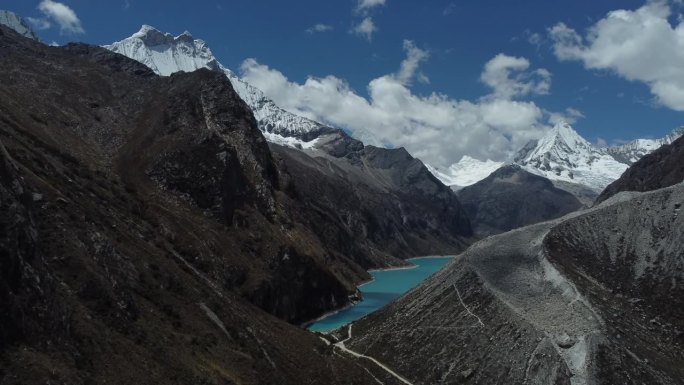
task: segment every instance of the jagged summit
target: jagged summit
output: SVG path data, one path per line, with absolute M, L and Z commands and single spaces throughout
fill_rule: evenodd
M 176 37 L 169 33 L 164 33 L 149 25 L 143 25 L 140 30 L 128 38 L 104 47 L 134 59 L 146 65 L 159 75 L 168 76 L 176 72 L 191 72 L 201 68 L 209 68 L 215 70 L 222 70 L 208 46 L 205 42 L 199 39 L 195 40 L 187 31 Z
M 169 33 L 164 33 L 152 26 L 145 24 L 143 24 L 140 30 L 131 36 L 131 37 L 140 39 L 148 45 L 151 46 L 155 46 L 163 44 L 172 44 L 177 41 L 193 41 L 194 39 L 191 33 L 187 30 L 175 37 Z
M 533 173 L 544 176 L 552 180 L 574 183 L 587 186 L 599 192 L 623 173 L 627 165 L 618 161 L 604 150 L 594 146 L 580 135 L 566 122 L 559 122 L 547 135 L 536 141 L 532 141 L 520 150 L 513 160 L 527 170 Z
M 269 141 L 284 145 L 296 147 L 310 147 L 314 145 L 316 140 L 321 134 L 336 130 L 306 118 L 291 113 L 279 107 L 260 90 L 252 86 L 240 78 L 232 71 L 224 66 L 216 59 L 206 42 L 200 39 L 196 39 L 187 31 L 175 37 L 169 33 L 164 33 L 149 25 L 143 25 L 140 30 L 128 38 L 103 47 L 138 61 L 144 64 L 160 75 L 167 76 L 180 71 L 191 72 L 201 68 L 207 68 L 225 73 L 230 80 L 235 90 L 253 111 L 259 127 Z
M 40 41 L 38 37 L 27 22 L 22 18 L 13 12 L 4 10 L 0 10 L 0 25 L 4 25 L 12 29 L 21 35 L 25 37 Z

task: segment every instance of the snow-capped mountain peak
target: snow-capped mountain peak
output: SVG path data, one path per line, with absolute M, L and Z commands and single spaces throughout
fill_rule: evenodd
M 580 135 L 566 122 L 559 122 L 547 135 L 536 141 L 531 141 L 516 155 L 514 162 L 522 166 L 530 172 L 555 180 L 585 185 L 599 192 L 622 174 L 628 166 L 618 161 L 604 150 L 594 146 Z
M 335 130 L 312 120 L 291 113 L 279 107 L 261 91 L 241 79 L 233 72 L 219 63 L 204 40 L 196 39 L 187 31 L 177 36 L 168 33 L 164 33 L 149 25 L 143 25 L 140 30 L 128 38 L 103 47 L 138 61 L 144 64 L 160 75 L 167 76 L 180 71 L 191 72 L 201 68 L 207 68 L 225 73 L 240 96 L 252 109 L 259 127 L 264 133 L 267 140 L 280 144 L 297 147 L 311 147 L 314 140 L 323 133 Z
M 594 151 L 594 146 L 582 137 L 566 122 L 558 122 L 549 133 L 537 141 L 534 147 L 528 144 L 523 150 L 528 150 L 519 152 L 515 159 L 516 162 L 525 163 L 529 162 L 535 159 L 553 157 L 564 158 L 567 154 L 576 153 L 590 153 Z
M 218 69 L 217 61 L 205 41 L 194 39 L 188 31 L 176 37 L 169 33 L 163 33 L 150 25 L 143 25 L 140 30 L 128 38 L 104 47 L 110 50 L 124 55 L 141 62 L 160 75 L 168 76 L 175 72 L 191 72 L 201 68 Z
M 8 27 L 12 29 L 21 35 L 38 41 L 40 40 L 34 32 L 30 26 L 24 19 L 12 12 L 3 10 L 0 10 L 0 24 Z
M 627 165 L 619 162 L 605 151 L 594 146 L 585 139 L 566 122 L 560 122 L 546 135 L 537 141 L 530 142 L 517 154 L 514 161 L 530 172 L 555 180 L 585 185 L 597 191 L 603 190 L 606 186 L 619 177 L 627 169 Z

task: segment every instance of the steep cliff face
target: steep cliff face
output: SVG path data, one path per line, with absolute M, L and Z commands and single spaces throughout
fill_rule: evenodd
M 313 230 L 324 243 L 348 255 L 355 256 L 358 263 L 367 268 L 401 264 L 396 258 L 407 258 L 416 256 L 455 253 L 465 248 L 472 233 L 470 223 L 454 193 L 434 178 L 420 161 L 412 157 L 403 149 L 389 150 L 364 145 L 345 136 L 335 138 L 334 143 L 347 143 L 343 145 L 325 146 L 322 150 L 302 151 L 271 144 L 274 153 L 280 159 L 291 180 L 290 196 L 303 204 L 306 210 L 299 211 L 297 220 Z
M 582 205 L 578 199 L 570 193 L 555 187 L 551 181 L 543 177 L 529 173 L 517 165 L 509 165 L 499 169 L 483 180 L 471 186 L 466 187 L 458 192 L 458 197 L 461 202 L 477 233 L 481 235 L 489 235 L 499 233 L 562 216 L 570 212 L 580 209 Z
M 83 45 L 56 48 L 39 44 L 0 26 L 0 218 L 0 345 L 0 373 L 4 383 L 273 383 L 371 383 L 370 374 L 356 363 L 335 355 L 319 339 L 264 312 L 295 323 L 342 304 L 365 272 L 352 260 L 325 261 L 326 248 L 313 232 L 291 219 L 296 202 L 283 198 L 280 173 L 249 109 L 235 93 L 226 77 L 207 70 L 160 79 L 143 65 L 100 48 Z
M 684 180 L 684 137 L 680 137 L 670 144 L 663 146 L 657 150 L 645 156 L 635 163 L 617 180 L 609 185 L 600 195 L 597 199 L 597 202 L 601 202 L 622 191 L 649 191 L 673 185 L 678 183 Z
M 25 338 L 33 332 L 40 319 L 25 323 L 26 318 L 40 317 L 40 312 L 29 308 L 31 303 L 46 305 L 47 298 L 43 294 L 53 289 L 50 277 L 45 268 L 45 262 L 41 256 L 36 254 L 37 230 L 30 208 L 33 198 L 30 192 L 26 190 L 24 182 L 20 175 L 19 166 L 12 158 L 0 141 L 0 287 L 0 298 L 4 310 L 0 316 L 0 346 Z M 25 317 L 24 311 L 29 312 L 29 317 Z

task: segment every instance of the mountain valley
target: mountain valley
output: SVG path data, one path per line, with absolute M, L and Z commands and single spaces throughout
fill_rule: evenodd
M 186 31 L 176 36 L 146 24 L 130 37 L 105 45 L 44 43 L 45 31 L 57 27 L 60 35 L 83 34 L 79 19 L 68 5 L 54 0 L 39 0 L 36 19 L 0 10 L 0 384 L 532 384 L 537 385 L 684 384 L 684 126 L 658 139 L 638 139 L 615 146 L 594 145 L 560 118 L 520 140 L 483 131 L 492 142 L 482 161 L 462 152 L 461 143 L 449 141 L 450 158 L 417 149 L 415 143 L 432 143 L 434 132 L 416 120 L 419 131 L 394 131 L 411 139 L 405 142 L 362 142 L 355 128 L 318 122 L 279 107 L 277 94 L 261 92 L 247 76 L 223 66 L 208 44 Z M 427 107 L 432 122 L 441 122 L 465 104 L 497 102 L 499 107 L 530 107 L 541 116 L 554 115 L 521 97 L 548 95 L 552 74 L 542 67 L 528 71 L 528 60 L 500 54 L 486 64 L 479 80 L 494 91 L 474 102 L 451 102 L 448 96 L 436 92 L 411 98 L 449 106 L 449 113 Z M 428 87 L 431 80 L 417 67 L 431 55 L 442 55 L 404 40 L 405 58 L 398 71 L 368 84 L 369 108 L 379 108 L 372 88 L 385 81 L 383 92 Z M 389 6 L 383 1 L 359 1 L 352 13 L 362 21 L 346 32 L 337 25 L 317 24 L 303 32 L 313 48 L 319 35 L 336 32 L 348 39 L 364 38 L 374 52 L 384 37 L 371 38 L 380 19 L 372 8 Z M 397 96 L 381 116 L 388 122 L 412 107 Z M 583 44 L 582 36 L 557 26 L 547 32 Z M 447 168 L 422 162 L 434 159 L 461 159 Z M 332 319 L 331 327 L 307 330 L 313 322 Z M 356 317 L 325 318 L 348 309 L 357 310 Z M 359 98 L 351 82 L 337 86 Z M 568 118 L 584 118 L 582 112 L 567 108 Z M 482 128 L 476 114 L 463 120 Z M 387 58 L 377 51 L 372 61 L 383 64 Z M 125 2 L 121 12 L 141 6 Z M 623 10 L 611 14 L 630 22 Z M 567 53 L 588 52 L 590 45 Z

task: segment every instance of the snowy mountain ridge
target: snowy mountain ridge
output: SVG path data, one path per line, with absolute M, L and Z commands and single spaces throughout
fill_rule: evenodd
M 223 72 L 229 78 L 235 90 L 240 96 L 251 108 L 262 132 L 270 134 L 265 136 L 269 141 L 294 147 L 310 147 L 312 143 L 320 134 L 335 130 L 322 124 L 286 111 L 279 107 L 260 90 L 244 81 L 232 71 L 221 64 L 215 57 L 204 40 L 196 39 L 187 31 L 178 36 L 174 36 L 168 33 L 163 33 L 150 25 L 143 25 L 141 29 L 130 37 L 103 47 L 114 52 L 119 53 L 144 64 L 160 75 L 167 76 L 179 71 L 190 72 L 202 68 L 206 68 Z
M 549 133 L 540 139 L 528 142 L 514 157 L 513 163 L 522 166 L 525 170 L 557 182 L 564 182 L 582 185 L 599 192 L 619 177 L 633 163 L 664 145 L 669 144 L 684 134 L 684 127 L 677 128 L 665 137 L 657 139 L 637 139 L 623 145 L 599 148 L 582 137 L 568 123 L 560 122 Z M 506 163 L 488 160 L 484 162 L 465 155 L 459 162 L 444 170 L 429 166 L 430 171 L 445 184 L 458 188 L 471 185 L 485 178 Z
M 607 147 L 604 149 L 617 160 L 625 164 L 631 165 L 637 161 L 643 156 L 652 152 L 664 145 L 670 144 L 683 135 L 684 135 L 684 127 L 679 127 L 674 129 L 671 133 L 662 138 L 654 139 L 637 139 L 622 145 Z
M 25 37 L 30 38 L 34 40 L 41 41 L 27 22 L 22 18 L 12 12 L 4 10 L 0 10 L 0 24 L 8 27 L 12 29 L 21 35 Z

